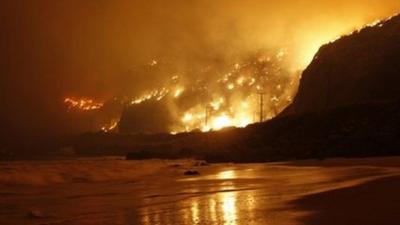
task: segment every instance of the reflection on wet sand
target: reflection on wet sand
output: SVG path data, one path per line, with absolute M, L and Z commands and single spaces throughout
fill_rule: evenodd
M 227 170 L 225 171 L 220 172 L 215 176 L 219 179 L 233 179 L 237 178 L 236 173 L 236 171 L 234 170 Z
M 212 191 L 207 190 L 196 189 L 193 195 L 190 196 L 181 201 L 177 201 L 174 206 L 168 208 L 177 209 L 173 212 L 163 212 L 162 207 L 153 206 L 148 208 L 146 207 L 142 209 L 143 217 L 141 222 L 145 225 L 152 224 L 174 225 L 177 224 L 212 224 L 235 225 L 239 225 L 238 220 L 245 220 L 241 217 L 246 217 L 250 215 L 255 207 L 254 195 L 254 191 L 250 190 L 243 192 L 239 192 L 234 180 L 238 177 L 235 170 L 225 170 L 214 175 L 214 179 L 218 182 L 218 188 L 216 191 L 214 186 Z M 199 197 L 198 195 L 204 193 L 207 192 L 205 196 Z
M 184 225 L 188 224 L 203 225 L 217 224 L 222 225 L 243 225 L 300 224 L 298 219 L 310 212 L 288 211 L 286 203 L 305 195 L 326 191 L 334 187 L 352 186 L 366 179 L 371 179 L 375 176 L 381 176 L 384 171 L 378 168 L 364 167 L 335 168 L 301 167 L 292 167 L 284 165 L 264 165 L 251 165 L 251 169 L 244 165 L 229 165 L 201 176 L 179 178 L 169 186 L 164 186 L 157 191 L 156 197 L 143 199 L 140 209 L 141 223 L 133 224 L 154 225 Z M 351 176 L 347 179 L 343 179 L 344 175 Z
M 237 217 L 237 195 L 234 183 L 229 182 L 230 185 L 226 185 L 226 181 L 219 191 L 223 191 L 208 195 L 206 202 L 205 200 L 200 198 L 193 198 L 189 200 L 191 205 L 191 221 L 187 221 L 193 224 L 197 224 L 206 221 L 212 222 L 217 224 L 232 225 L 236 225 Z M 231 179 L 235 179 L 236 175 L 234 170 L 228 170 L 220 172 L 215 176 L 221 180 Z M 198 216 L 202 214 L 202 217 Z
M 237 208 L 236 201 L 237 201 L 236 197 L 237 197 L 235 192 L 228 192 L 219 194 L 219 199 L 221 203 L 221 208 L 220 206 L 222 217 L 223 215 L 223 224 L 228 225 L 236 225 L 237 215 Z
M 149 216 L 147 208 L 144 208 L 143 211 L 144 216 L 143 216 L 141 221 L 143 225 L 148 225 L 152 224 L 151 221 L 150 216 Z
M 272 163 L 260 164 L 220 164 L 194 168 L 200 172 L 200 176 L 183 176 L 183 169 L 174 167 L 166 167 L 163 172 L 145 176 L 135 182 L 129 179 L 96 182 L 92 181 L 63 183 L 57 185 L 37 186 L 5 185 L 0 185 L 0 221 L 8 220 L 7 225 L 18 225 L 22 224 L 31 225 L 43 224 L 76 225 L 110 224 L 117 225 L 185 225 L 189 224 L 202 225 L 300 225 L 304 224 L 302 218 L 313 219 L 316 214 L 298 207 L 294 208 L 291 203 L 306 196 L 352 187 L 387 176 L 399 175 L 400 171 L 398 167 L 400 158 L 392 159 L 362 159 L 360 166 L 358 161 L 339 160 L 338 167 L 333 160 L 312 162 L 306 165 L 293 165 Z M 32 208 L 36 214 L 44 216 L 39 218 L 31 217 Z M 114 160 L 114 166 L 124 171 L 125 167 L 119 168 L 117 163 L 123 163 Z M 319 205 L 328 200 L 324 200 L 315 206 L 319 211 Z M 22 170 L 22 165 L 15 165 L 17 169 Z M 73 165 L 77 162 L 64 162 Z M 339 206 L 330 202 L 333 207 Z
M 235 191 L 230 191 L 226 192 L 218 193 L 217 196 L 218 202 L 220 203 L 218 209 L 220 213 L 218 214 L 223 216 L 223 224 L 228 225 L 236 225 L 237 215 L 237 206 L 236 204 L 237 200 L 237 196 Z M 236 175 L 235 170 L 226 170 L 228 171 L 223 171 L 217 174 L 217 177 L 221 179 L 235 179 Z M 235 190 L 235 186 L 233 185 L 232 185 L 224 187 L 230 190 Z
M 191 220 L 192 224 L 196 224 L 200 221 L 199 214 L 199 205 L 198 201 L 194 201 L 192 202 L 191 211 Z
M 357 180 L 355 175 L 352 179 L 337 180 L 338 177 L 343 177 L 343 173 L 356 174 L 361 177 L 373 175 L 368 168 L 354 169 L 306 167 L 292 167 L 284 165 L 266 164 L 262 165 L 229 165 L 221 167 L 199 176 L 189 177 L 180 177 L 169 186 L 164 186 L 156 191 L 163 193 L 153 198 L 148 198 L 142 202 L 140 209 L 142 217 L 141 224 L 168 225 L 191 224 L 256 225 L 277 224 L 273 221 L 279 221 L 283 224 L 293 224 L 298 214 L 281 210 L 286 202 L 299 197 L 305 193 L 319 192 L 332 187 L 332 182 L 336 182 L 335 187 L 339 185 L 349 185 Z

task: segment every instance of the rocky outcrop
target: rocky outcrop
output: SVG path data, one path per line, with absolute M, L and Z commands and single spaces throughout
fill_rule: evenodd
M 400 99 L 400 15 L 393 17 L 374 26 L 367 27 L 350 35 L 343 37 L 332 43 L 322 46 L 319 51 L 315 56 L 312 62 L 304 72 L 300 84 L 298 93 L 294 101 L 281 115 L 296 114 L 310 112 L 322 112 L 348 105 L 381 102 L 387 102 Z

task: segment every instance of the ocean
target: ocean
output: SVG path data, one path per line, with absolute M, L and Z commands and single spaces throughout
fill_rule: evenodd
M 124 225 L 157 225 L 212 224 L 237 225 L 300 224 L 299 219 L 313 213 L 294 206 L 295 201 L 309 195 L 361 184 L 365 182 L 399 173 L 399 169 L 389 164 L 375 165 L 378 160 L 366 160 L 373 163 L 354 163 L 366 161 L 346 161 L 340 160 L 323 162 L 317 161 L 246 164 L 207 164 L 192 160 L 156 160 L 130 161 L 116 157 L 105 157 L 101 158 L 81 158 L 60 160 L 0 162 L 0 225 L 40 224 L 91 225 L 97 224 Z M 184 174 L 188 170 L 199 171 L 198 175 L 188 176 Z

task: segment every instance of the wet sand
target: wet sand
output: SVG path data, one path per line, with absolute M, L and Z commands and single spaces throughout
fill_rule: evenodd
M 327 225 L 335 225 L 339 224 L 354 225 L 377 225 L 381 224 L 390 225 L 398 225 L 400 221 L 400 197 L 399 193 L 400 183 L 400 176 L 383 178 L 365 183 L 352 187 L 345 188 L 307 196 L 293 202 L 293 206 L 292 210 L 306 210 L 311 212 L 309 215 L 299 218 L 300 224 L 318 225 L 322 224 Z
M 321 161 L 304 161 L 280 163 L 248 164 L 213 164 L 199 167 L 194 161 L 126 161 L 119 159 L 112 159 L 62 162 L 63 167 L 58 167 L 59 163 L 40 162 L 0 163 L 0 221 L 2 225 L 23 224 L 65 224 L 78 225 L 101 224 L 169 225 L 190 224 L 229 224 L 233 225 L 246 224 L 266 224 L 293 225 L 298 224 L 383 225 L 398 224 L 400 204 L 398 192 L 400 185 L 400 157 L 357 159 L 336 159 Z M 183 174 L 189 168 L 200 172 L 199 176 L 184 176 Z M 29 178 L 39 176 L 39 181 Z M 40 177 L 44 172 L 47 177 Z

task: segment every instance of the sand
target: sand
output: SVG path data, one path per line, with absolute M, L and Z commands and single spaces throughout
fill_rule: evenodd
M 390 157 L 388 158 L 315 160 L 291 162 L 255 164 L 212 164 L 199 167 L 193 160 L 169 161 L 158 160 L 144 161 L 126 161 L 122 159 L 112 158 L 57 161 L 40 161 L 6 162 L 0 163 L 0 225 L 27 224 L 61 224 L 76 225 L 103 224 L 168 225 L 191 224 L 227 224 L 236 225 L 243 224 L 266 225 L 270 224 L 289 225 L 303 224 L 334 225 L 384 225 L 399 224 L 400 214 L 400 198 L 398 192 L 400 185 L 400 157 Z M 201 175 L 185 176 L 184 172 L 190 169 L 198 171 Z

